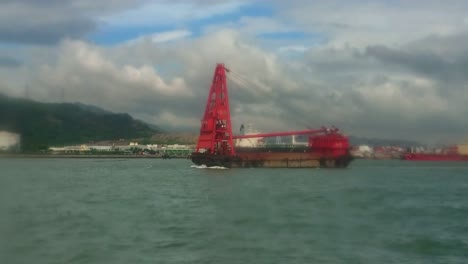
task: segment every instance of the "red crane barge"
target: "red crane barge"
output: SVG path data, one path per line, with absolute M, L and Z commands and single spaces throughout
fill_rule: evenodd
M 209 93 L 203 118 L 201 122 L 200 133 L 195 151 L 191 155 L 191 161 L 197 165 L 220 166 L 230 168 L 241 167 L 266 167 L 289 168 L 312 168 L 316 167 L 337 168 L 347 167 L 352 160 L 348 138 L 342 134 L 335 128 L 325 128 L 296 131 L 240 135 L 233 135 L 232 131 L 228 92 L 226 78 L 226 71 L 230 71 L 222 64 L 218 64 L 215 70 L 212 84 Z M 259 138 L 286 136 L 292 135 L 309 135 L 307 146 L 295 147 L 279 147 L 235 148 L 233 141 L 236 139 Z

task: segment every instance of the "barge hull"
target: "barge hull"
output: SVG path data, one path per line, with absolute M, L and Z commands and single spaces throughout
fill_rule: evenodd
M 321 168 L 346 168 L 353 159 L 350 154 L 337 157 L 326 157 L 313 153 L 270 152 L 265 153 L 239 153 L 234 156 L 228 156 L 199 153 L 193 153 L 191 157 L 192 162 L 197 165 L 205 165 L 209 167 L 216 166 L 220 166 L 230 168 Z

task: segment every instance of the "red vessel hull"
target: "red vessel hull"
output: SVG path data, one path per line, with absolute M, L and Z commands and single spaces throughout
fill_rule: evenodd
M 436 154 L 416 153 L 412 153 L 410 154 L 405 154 L 403 157 L 404 160 L 417 161 L 468 161 L 468 156 L 466 155 L 450 154 Z
M 324 156 L 319 153 L 307 152 L 243 152 L 245 153 L 237 153 L 235 156 L 226 156 L 201 153 L 192 153 L 191 158 L 192 162 L 197 165 L 205 165 L 209 167 L 216 166 L 222 166 L 228 168 L 262 168 L 322 168 L 346 168 L 353 159 L 349 153 L 339 156 Z

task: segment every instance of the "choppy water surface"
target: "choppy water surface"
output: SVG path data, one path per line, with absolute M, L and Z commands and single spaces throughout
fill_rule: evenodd
M 399 161 L 355 161 L 350 168 L 342 170 L 308 169 L 248 169 L 214 170 L 192 168 L 189 160 L 113 159 L 108 160 L 2 159 L 0 163 L 0 263 L 266 263 L 468 263 L 468 163 L 411 163 Z

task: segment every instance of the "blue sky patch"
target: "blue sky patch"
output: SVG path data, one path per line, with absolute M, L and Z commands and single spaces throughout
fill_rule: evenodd
M 154 21 L 154 24 L 147 23 L 143 25 L 133 25 L 123 26 L 120 20 L 117 25 L 111 23 L 117 19 L 112 18 L 94 33 L 89 36 L 89 40 L 101 45 L 110 45 L 117 44 L 148 35 L 170 31 L 183 29 L 192 32 L 192 36 L 195 37 L 202 35 L 205 28 L 212 26 L 227 24 L 231 22 L 236 23 L 243 17 L 272 17 L 274 14 L 273 9 L 269 6 L 265 4 L 253 3 L 255 4 L 242 5 L 227 12 L 214 13 L 208 16 L 197 18 L 181 18 L 177 21 L 170 20 L 166 21 Z
M 297 31 L 291 31 L 287 32 L 280 32 L 262 33 L 257 36 L 265 39 L 281 39 L 298 40 L 305 39 L 307 36 L 307 34 L 303 32 Z

